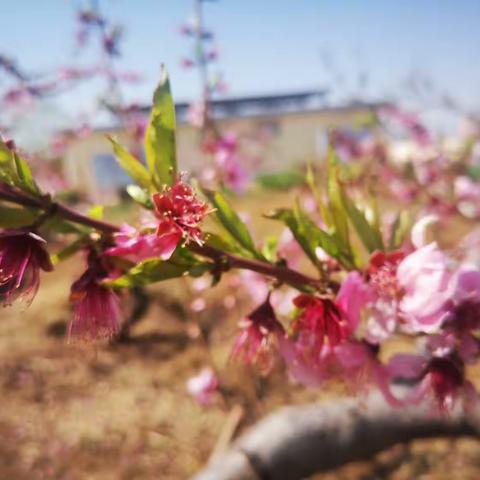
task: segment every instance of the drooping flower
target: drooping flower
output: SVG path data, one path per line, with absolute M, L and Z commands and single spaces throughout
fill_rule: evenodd
M 399 305 L 399 310 L 405 323 L 412 331 L 417 332 L 433 333 L 439 329 L 448 311 L 447 302 L 451 295 L 450 281 L 451 275 L 448 258 L 438 247 L 437 243 L 433 242 L 417 250 L 405 257 L 398 266 L 397 273 L 398 284 L 402 287 L 404 293 Z
M 312 358 L 315 362 L 321 352 L 325 344 L 332 346 L 337 345 L 348 336 L 351 330 L 347 320 L 342 311 L 336 303 L 330 299 L 303 294 L 301 294 L 294 299 L 294 305 L 299 309 L 299 313 L 293 322 L 291 328 L 296 347 L 306 358 Z
M 279 338 L 284 335 L 284 330 L 282 325 L 278 321 L 274 311 L 270 303 L 270 295 L 266 300 L 257 308 L 240 322 L 239 325 L 242 329 L 236 340 L 231 354 L 231 358 L 236 358 L 241 360 L 245 363 L 255 364 L 260 370 L 264 374 L 268 373 L 274 365 L 275 355 Z
M 473 408 L 478 402 L 478 394 L 471 382 L 466 379 L 463 359 L 453 353 L 442 356 L 410 355 L 403 354 L 395 355 L 389 362 L 388 369 L 392 378 L 416 381 L 417 385 L 405 396 L 404 401 L 408 403 L 419 403 L 425 400 L 432 402 L 439 412 L 450 412 L 458 401 L 463 401 L 465 408 Z
M 106 256 L 120 256 L 135 263 L 151 258 L 159 258 L 163 260 L 169 260 L 181 238 L 178 231 L 174 230 L 170 234 L 158 235 L 154 232 L 140 232 L 136 229 L 124 223 L 119 232 L 114 235 L 116 246 L 110 248 L 105 251 Z
M 110 338 L 118 333 L 122 316 L 120 306 L 120 297 L 111 289 L 101 283 L 110 275 L 103 259 L 94 252 L 90 252 L 88 256 L 88 267 L 79 279 L 72 284 L 70 299 L 73 304 L 73 317 L 68 328 L 68 338 L 78 338 L 90 341 L 100 338 Z
M 455 272 L 451 281 L 451 297 L 447 305 L 448 311 L 445 317 L 442 329 L 443 335 L 454 339 L 457 345 L 458 352 L 466 363 L 473 363 L 479 358 L 480 352 L 480 342 L 475 334 L 480 330 L 480 271 L 475 265 L 463 264 Z
M 26 300 L 27 304 L 31 303 L 38 289 L 40 280 L 40 270 L 49 271 L 54 270 L 48 253 L 45 248 L 46 243 L 45 240 L 33 232 L 25 229 L 13 229 L 0 232 L 0 303 L 4 306 L 12 304 L 15 300 L 22 297 Z
M 206 406 L 212 403 L 218 390 L 219 383 L 217 375 L 212 368 L 206 367 L 197 375 L 188 379 L 186 386 L 188 393 L 202 406 Z
M 166 187 L 163 193 L 158 193 L 154 194 L 153 198 L 155 209 L 155 215 L 159 220 L 157 231 L 157 235 L 172 242 L 176 241 L 177 245 L 183 237 L 186 243 L 193 241 L 201 245 L 203 244 L 202 235 L 199 225 L 208 211 L 208 207 L 205 203 L 198 200 L 190 186 L 185 184 L 180 177 L 172 187 Z

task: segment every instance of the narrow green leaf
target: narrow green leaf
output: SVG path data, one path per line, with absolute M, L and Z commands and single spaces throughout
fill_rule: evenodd
M 244 250 L 233 238 L 230 234 L 219 235 L 214 233 L 208 232 L 205 236 L 206 240 L 205 243 L 206 245 L 229 253 L 238 254 L 242 254 L 249 257 L 249 252 Z
M 348 196 L 346 192 L 343 189 L 341 192 L 343 204 L 344 204 L 346 211 L 360 239 L 369 253 L 371 253 L 376 250 L 384 250 L 383 240 L 380 231 L 369 224 L 363 212 L 358 209 L 354 203 Z
M 263 257 L 256 247 L 248 229 L 245 224 L 220 192 L 215 192 L 204 189 L 203 192 L 210 202 L 216 209 L 216 216 L 222 225 L 226 230 L 239 245 L 249 252 L 253 254 L 256 258 L 263 259 Z
M 410 229 L 411 220 L 409 214 L 405 211 L 400 211 L 397 215 L 391 229 L 389 241 L 389 250 L 394 250 L 400 247 L 403 243 Z
M 329 154 L 328 163 L 328 189 L 329 205 L 334 229 L 340 240 L 348 250 L 351 250 L 349 236 L 347 215 L 342 201 L 340 185 L 338 179 L 338 166 L 336 156 L 334 150 L 332 149 Z
M 327 227 L 333 227 L 333 222 L 331 214 L 322 198 L 321 192 L 317 186 L 315 179 L 313 169 L 310 163 L 307 168 L 306 181 L 315 198 L 321 218 L 325 223 Z
M 106 285 L 117 288 L 129 288 L 143 286 L 156 282 L 176 278 L 187 275 L 199 276 L 211 269 L 212 264 L 199 262 L 191 263 L 184 261 L 180 261 L 176 262 L 175 260 L 165 261 L 155 258 L 144 261 L 133 267 L 124 275 L 114 280 L 104 282 Z
M 81 249 L 85 244 L 88 238 L 82 236 L 70 244 L 65 247 L 57 253 L 51 256 L 52 263 L 55 264 L 59 263 L 61 261 L 65 260 L 73 255 Z
M 13 152 L 8 148 L 4 142 L 0 140 L 0 180 L 10 184 L 14 183 L 13 181 L 16 176 L 14 160 L 13 159 Z
M 296 240 L 314 265 L 318 268 L 322 265 L 317 255 L 316 249 L 319 247 L 323 250 L 330 256 L 336 259 L 350 270 L 354 266 L 349 252 L 345 250 L 339 241 L 332 235 L 326 232 L 316 225 L 308 216 L 305 212 L 303 212 L 297 204 L 294 210 L 279 210 L 270 216 L 270 218 L 278 219 L 284 222 L 292 232 Z
M 132 179 L 139 185 L 147 190 L 151 188 L 151 176 L 146 167 L 138 160 L 125 148 L 120 144 L 111 136 L 106 136 L 112 144 L 115 156 L 119 164 Z
M 17 228 L 29 225 L 33 223 L 36 217 L 35 213 L 31 210 L 24 208 L 19 208 L 7 207 L 0 204 L 0 227 L 5 228 Z
M 278 245 L 278 238 L 275 236 L 269 236 L 265 241 L 262 250 L 262 255 L 270 262 L 275 262 L 276 260 L 276 252 Z
M 176 155 L 175 132 L 175 106 L 172 98 L 167 70 L 162 66 L 161 78 L 160 82 L 154 93 L 152 110 L 149 123 L 146 130 L 145 141 L 145 150 L 147 162 L 150 173 L 153 178 L 156 188 L 160 190 L 165 184 L 172 185 L 176 178 L 177 170 Z
M 13 156 L 17 177 L 16 185 L 21 189 L 35 195 L 39 195 L 40 191 L 33 178 L 30 168 L 25 160 L 20 157 L 14 152 Z

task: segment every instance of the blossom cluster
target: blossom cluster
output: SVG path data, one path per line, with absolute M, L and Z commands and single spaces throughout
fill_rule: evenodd
M 293 299 L 294 308 L 287 318 L 288 326 L 279 321 L 271 305 L 270 297 L 240 324 L 241 330 L 232 354 L 250 363 L 257 363 L 264 372 L 266 364 L 271 369 L 276 358 L 282 358 L 293 379 L 307 385 L 318 385 L 327 380 L 343 378 L 347 386 L 359 390 L 374 386 L 381 390 L 388 401 L 396 406 L 428 398 L 441 411 L 450 410 L 458 400 L 468 407 L 472 407 L 478 398 L 475 388 L 466 375 L 466 367 L 476 362 L 480 351 L 480 341 L 477 337 L 480 326 L 480 267 L 476 264 L 460 260 L 440 249 L 435 241 L 415 249 L 373 253 L 365 272 L 353 271 L 346 274 L 336 295 L 327 296 L 300 294 Z M 382 354 L 382 348 L 396 335 L 406 335 L 422 352 L 413 354 L 399 353 L 386 358 Z M 394 384 L 409 381 L 413 386 L 407 394 L 395 391 Z

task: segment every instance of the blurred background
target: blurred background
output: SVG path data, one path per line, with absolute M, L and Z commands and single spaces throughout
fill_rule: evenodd
M 310 163 L 322 171 L 329 134 L 358 183 L 366 170 L 359 158 L 381 159 L 388 140 L 388 154 L 404 170 L 412 164 L 420 184 L 430 178 L 413 159 L 417 156 L 439 159 L 438 144 L 444 157 L 463 158 L 468 144 L 468 180 L 479 181 L 480 59 L 480 4 L 477 0 L 334 1 L 128 0 L 22 0 L 0 4 L 0 133 L 14 142 L 28 157 L 44 190 L 61 193 L 80 209 L 88 203 L 106 203 L 108 219 L 134 222 L 138 212 L 124 193 L 129 181 L 116 162 L 106 135 L 114 135 L 143 162 L 143 134 L 162 63 L 169 70 L 177 117 L 177 153 L 180 167 L 205 182 L 220 182 L 229 192 L 259 241 L 272 234 L 285 235 L 281 228 L 262 219 L 262 214 L 303 194 L 305 166 Z M 72 258 L 59 265 L 55 275 L 44 276 L 41 291 L 30 308 L 15 307 L 0 310 L 0 358 L 2 401 L 0 420 L 0 479 L 187 479 L 242 430 L 277 407 L 346 394 L 343 384 L 308 390 L 288 382 L 280 365 L 266 378 L 250 367 L 228 361 L 238 321 L 260 301 L 261 281 L 248 275 L 227 275 L 221 285 L 209 291 L 203 281 L 178 280 L 150 288 L 143 298 L 125 299 L 127 317 L 140 303 L 144 307 L 122 338 L 102 346 L 65 344 L 65 326 L 70 316 L 69 285 L 82 272 L 81 260 Z M 350 466 L 322 478 L 459 478 L 479 478 L 480 462 L 477 442 L 430 440 L 392 450 L 369 462 Z M 478 221 L 480 190 L 462 201 L 458 231 L 467 231 Z M 405 186 L 392 183 L 391 205 L 406 195 Z M 221 142 L 212 142 L 211 131 L 221 132 Z

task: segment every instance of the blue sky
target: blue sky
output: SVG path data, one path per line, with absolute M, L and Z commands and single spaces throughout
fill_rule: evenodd
M 452 93 L 468 108 L 480 108 L 480 28 L 480 0 L 221 0 L 205 4 L 206 24 L 215 31 L 221 51 L 221 60 L 218 66 L 224 72 L 231 94 L 275 92 L 330 86 L 338 98 L 358 92 L 357 79 L 360 71 L 368 70 L 369 84 L 364 94 L 373 99 L 398 91 L 403 80 L 413 71 L 428 75 L 437 86 Z M 112 20 L 125 24 L 127 30 L 120 67 L 138 71 L 144 78 L 143 83 L 127 90 L 128 98 L 148 102 L 157 78 L 160 63 L 165 62 L 171 74 L 174 94 L 177 99 L 190 99 L 199 91 L 197 77 L 193 71 L 185 71 L 179 67 L 179 58 L 189 52 L 188 42 L 177 33 L 177 28 L 191 13 L 191 0 L 100 0 L 102 8 Z M 81 0 L 1 0 L 0 52 L 13 56 L 28 69 L 43 71 L 62 64 L 89 63 L 89 52 L 78 58 L 72 58 L 75 26 L 74 18 L 75 6 L 81 4 Z M 102 89 L 98 82 L 92 82 L 62 100 L 62 109 L 82 109 Z M 322 52 L 326 52 L 344 77 L 343 83 L 333 78 L 322 62 Z

